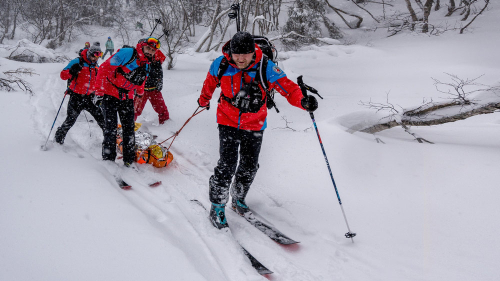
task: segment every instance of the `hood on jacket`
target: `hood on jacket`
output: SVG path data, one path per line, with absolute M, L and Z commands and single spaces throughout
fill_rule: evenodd
M 80 54 L 80 58 L 84 60 L 84 62 L 88 64 L 89 65 L 95 64 L 97 63 L 92 63 L 88 58 L 87 54 L 89 50 L 90 49 L 84 49 Z
M 159 49 L 155 52 L 155 54 L 153 58 L 154 61 L 159 61 L 161 65 L 165 61 L 166 57 Z
M 144 67 L 147 64 L 149 64 L 149 60 L 148 59 L 145 55 L 142 48 L 148 44 L 144 42 L 139 42 L 136 47 L 137 55 L 137 60 L 136 58 L 137 63 L 140 67 Z

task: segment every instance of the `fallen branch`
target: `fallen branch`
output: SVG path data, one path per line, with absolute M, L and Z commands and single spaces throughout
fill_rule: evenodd
M 478 115 L 485 114 L 489 114 L 494 112 L 500 108 L 500 102 L 495 102 L 493 103 L 489 103 L 477 108 L 467 111 L 461 112 L 458 114 L 453 115 L 431 120 L 416 120 L 416 118 L 403 118 L 400 123 L 393 120 L 385 123 L 379 124 L 360 130 L 361 132 L 373 134 L 378 132 L 398 126 L 402 125 L 411 126 L 428 126 L 439 125 L 466 119 Z

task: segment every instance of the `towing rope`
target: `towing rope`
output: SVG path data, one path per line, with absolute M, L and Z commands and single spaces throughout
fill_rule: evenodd
M 172 138 L 174 138 L 167 149 L 168 150 L 170 150 L 170 148 L 175 140 L 175 138 L 179 135 L 182 130 L 192 118 L 200 113 L 207 108 L 202 108 L 199 112 L 200 107 L 198 107 L 190 118 L 187 119 L 187 120 L 181 128 L 173 135 L 165 140 L 159 143 L 158 145 L 160 145 Z

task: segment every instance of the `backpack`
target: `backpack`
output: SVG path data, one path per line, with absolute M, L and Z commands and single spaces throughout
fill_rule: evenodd
M 127 62 L 117 69 L 117 72 L 121 74 L 129 81 L 133 84 L 136 85 L 142 85 L 148 74 L 149 70 L 148 68 L 145 69 L 141 67 L 136 69 L 133 71 L 129 73 L 125 73 L 122 68 L 123 67 L 131 63 L 135 60 L 137 59 L 137 51 L 134 47 L 127 45 L 125 45 L 121 48 L 131 48 L 133 49 L 133 53 L 131 57 Z
M 271 59 L 277 66 L 277 52 L 275 47 L 266 37 L 262 36 L 257 36 L 253 35 L 255 42 L 263 52 L 263 56 L 260 62 L 259 68 L 257 69 L 257 73 L 255 77 L 255 81 L 259 83 L 266 92 L 266 98 L 265 102 L 268 109 L 275 108 L 278 114 L 279 112 L 274 101 L 274 90 L 269 90 L 268 88 L 266 70 L 267 70 L 268 60 Z M 222 77 L 228 68 L 229 66 L 229 62 L 225 56 L 221 62 L 218 69 L 217 74 L 217 87 L 220 87 L 220 82 Z

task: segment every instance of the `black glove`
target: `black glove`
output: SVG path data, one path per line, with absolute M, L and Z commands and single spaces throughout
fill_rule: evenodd
M 310 95 L 306 96 L 308 97 L 304 97 L 301 101 L 301 104 L 303 108 L 307 110 L 309 112 L 314 112 L 318 107 L 318 103 L 315 97 Z
M 199 107 L 204 108 L 206 108 L 208 111 L 210 108 L 210 102 L 207 103 L 207 105 L 203 106 L 200 104 L 200 99 L 198 99 L 198 102 L 197 100 Z
M 82 69 L 82 65 L 78 63 L 75 64 L 70 67 L 69 73 L 73 76 L 79 75 L 78 74 L 81 70 Z

